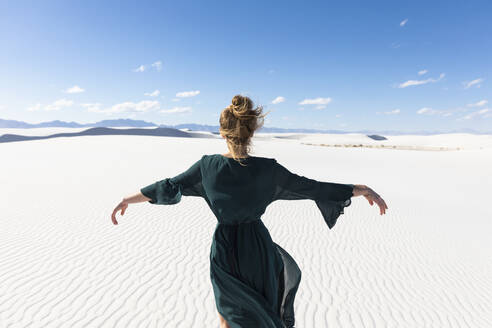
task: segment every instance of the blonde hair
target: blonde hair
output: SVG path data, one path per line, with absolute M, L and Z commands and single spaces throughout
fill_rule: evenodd
M 246 166 L 241 163 L 239 156 L 247 154 L 250 152 L 251 144 L 251 138 L 256 130 L 262 127 L 264 123 L 263 119 L 267 114 L 262 114 L 263 110 L 263 106 L 259 106 L 254 109 L 253 101 L 248 96 L 236 95 L 232 99 L 231 104 L 222 111 L 220 117 L 220 132 L 225 137 L 234 160 L 238 161 L 240 165 Z

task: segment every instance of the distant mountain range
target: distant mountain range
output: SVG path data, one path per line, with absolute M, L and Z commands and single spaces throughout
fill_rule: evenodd
M 188 129 L 194 131 L 205 131 L 218 133 L 219 129 L 219 125 L 204 125 L 191 123 L 174 125 L 159 125 L 154 123 L 141 120 L 124 119 L 104 120 L 93 123 L 82 124 L 75 122 L 68 122 L 56 120 L 34 124 L 13 120 L 6 120 L 0 119 L 0 128 L 18 128 L 22 129 L 31 128 L 60 127 L 70 128 L 91 127 L 133 127 L 137 128 L 150 127 L 155 127 L 181 129 Z M 257 132 L 272 133 L 327 133 L 336 134 L 355 133 L 368 134 L 391 135 L 406 135 L 410 134 L 425 135 L 448 133 L 492 134 L 492 131 L 484 132 L 467 128 L 444 131 L 431 131 L 425 130 L 405 132 L 394 130 L 361 130 L 353 131 L 331 130 L 309 129 L 291 129 L 271 127 L 263 127 Z

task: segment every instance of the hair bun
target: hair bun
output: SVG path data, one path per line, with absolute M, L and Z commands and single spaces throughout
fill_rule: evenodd
M 232 101 L 231 102 L 234 107 L 239 107 L 243 105 L 245 101 L 244 97 L 240 95 L 235 95 L 232 99 Z
M 248 97 L 237 94 L 233 97 L 231 102 L 222 112 L 219 119 L 220 125 L 219 129 L 221 134 L 227 141 L 228 146 L 235 159 L 239 161 L 237 156 L 249 153 L 251 142 L 251 138 L 256 130 L 258 130 L 263 125 L 264 121 L 263 107 L 259 106 L 253 109 L 253 101 Z
M 248 119 L 248 117 L 256 116 L 256 114 L 252 113 L 253 107 L 253 103 L 250 98 L 237 94 L 232 99 L 231 105 L 230 103 L 229 108 L 232 113 L 235 117 L 235 118 L 243 120 Z

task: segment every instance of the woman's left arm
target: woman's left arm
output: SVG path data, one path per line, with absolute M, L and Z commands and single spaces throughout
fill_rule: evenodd
M 121 215 L 124 215 L 129 203 L 137 203 L 146 202 L 150 200 L 151 199 L 145 196 L 140 192 L 139 192 L 135 194 L 134 195 L 123 198 L 123 199 L 115 208 L 112 214 L 111 218 L 114 225 L 117 225 L 118 223 L 116 219 L 116 213 L 121 210 Z

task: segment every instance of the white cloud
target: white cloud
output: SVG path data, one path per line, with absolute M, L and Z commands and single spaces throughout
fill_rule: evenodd
M 59 110 L 63 108 L 72 106 L 75 103 L 71 100 L 63 99 L 59 99 L 50 104 L 43 107 L 42 104 L 38 103 L 32 106 L 27 109 L 29 111 L 36 111 L 43 110 L 48 111 Z
M 198 90 L 194 91 L 190 91 L 180 92 L 176 94 L 176 97 L 181 98 L 192 97 L 197 95 L 201 92 Z
M 101 108 L 100 110 L 101 104 L 99 103 L 89 103 L 85 104 L 80 105 L 85 108 L 90 112 L 101 112 Z
M 431 108 L 427 108 L 426 107 L 419 109 L 417 112 L 417 114 L 433 114 L 437 112 L 438 111 L 436 111 Z
M 101 108 L 101 104 L 97 103 L 89 104 L 84 104 L 81 106 L 86 107 L 88 111 L 99 113 L 113 114 L 116 113 L 140 113 L 147 112 L 153 110 L 158 110 L 160 107 L 160 103 L 157 101 L 144 100 L 146 101 L 141 101 L 137 103 L 131 102 L 127 102 L 116 104 L 111 107 L 103 109 Z
M 76 85 L 72 87 L 67 89 L 65 92 L 71 94 L 80 93 L 85 92 L 85 89 L 82 88 Z
M 177 102 L 181 100 L 182 99 L 177 98 L 173 98 L 172 100 L 173 102 Z
M 400 109 L 394 109 L 394 110 L 383 112 L 375 112 L 378 114 L 392 115 L 399 114 L 401 112 Z
M 338 118 L 342 116 L 341 114 L 336 114 L 335 117 Z
M 161 71 L 162 69 L 162 63 L 161 61 L 157 61 L 155 62 L 150 66 L 154 67 L 157 71 Z
M 465 90 L 473 86 L 477 86 L 475 87 L 480 88 L 481 84 L 484 80 L 485 79 L 480 78 L 467 82 L 463 82 Z
M 325 98 L 317 97 L 319 98 L 307 99 L 302 100 L 304 101 L 299 102 L 299 105 L 324 105 L 328 104 L 333 100 L 330 98 Z
M 191 112 L 192 108 L 190 107 L 175 107 L 170 109 L 164 110 L 160 110 L 160 113 L 169 114 L 174 113 L 178 113 Z
M 405 26 L 408 21 L 408 19 L 404 19 L 404 20 L 400 22 L 400 26 L 402 27 Z
M 478 116 L 484 117 L 488 117 L 492 115 L 488 114 L 486 114 L 492 112 L 491 109 L 487 108 L 485 108 L 471 113 L 461 118 L 466 120 L 471 119 Z
M 75 103 L 71 100 L 63 99 L 59 99 L 51 104 L 44 107 L 44 110 L 48 111 L 55 110 L 59 110 L 65 107 L 69 107 L 73 105 Z
M 486 100 L 482 100 L 475 103 L 469 104 L 466 106 L 471 107 L 480 107 L 484 106 L 489 102 Z
M 275 98 L 272 102 L 272 104 L 276 104 L 281 103 L 285 101 L 285 98 L 281 96 L 279 96 Z
M 158 90 L 156 90 L 150 93 L 144 93 L 145 96 L 156 97 L 160 94 L 160 91 Z
M 445 117 L 453 115 L 453 110 L 438 110 L 426 107 L 422 108 L 417 111 L 417 114 L 426 115 L 436 115 Z M 461 109 L 456 110 L 459 111 L 461 111 Z
M 423 75 L 427 73 L 429 71 L 427 70 L 423 69 L 425 70 L 420 70 L 418 73 L 418 75 Z
M 149 66 L 151 67 L 157 70 L 157 71 L 161 71 L 162 69 L 162 63 L 161 61 L 157 61 L 153 63 Z M 137 72 L 144 72 L 147 68 L 147 66 L 145 65 L 141 65 L 132 71 Z
M 424 80 L 409 80 L 398 85 L 398 88 L 405 88 L 411 86 L 422 85 L 424 84 L 437 82 L 444 78 L 445 76 L 444 72 L 443 74 L 442 72 L 439 77 L 440 78 L 435 79 L 431 78 Z
M 29 111 L 36 111 L 41 110 L 41 106 L 43 106 L 39 103 L 36 104 L 32 106 L 27 109 Z
M 315 108 L 315 109 L 320 110 L 327 108 L 326 107 L 326 105 L 317 105 Z

